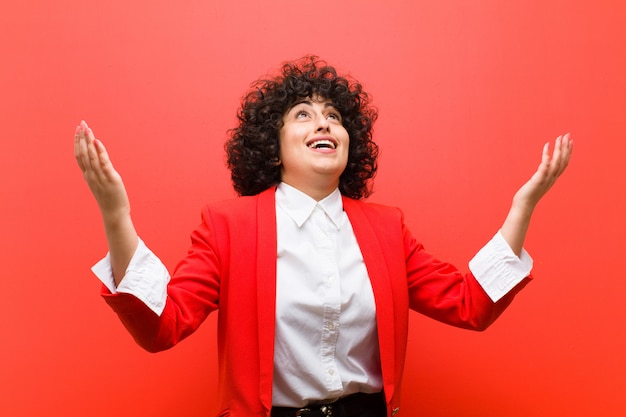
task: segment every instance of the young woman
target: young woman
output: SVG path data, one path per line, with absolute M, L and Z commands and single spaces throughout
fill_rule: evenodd
M 225 145 L 234 186 L 240 197 L 203 207 L 201 224 L 192 232 L 189 252 L 171 274 L 139 238 L 131 220 L 129 200 L 120 175 L 116 172 L 104 147 L 84 121 L 78 125 L 75 136 L 75 157 L 102 213 L 110 253 L 92 269 L 104 283 L 103 296 L 139 344 L 151 352 L 169 348 L 193 332 L 211 312 L 219 308 L 218 327 L 220 416 L 323 416 L 370 417 L 402 415 L 399 394 L 406 349 L 409 308 L 454 326 L 482 330 L 493 322 L 529 280 L 532 261 L 522 247 L 534 207 L 566 169 L 573 146 L 568 134 L 556 139 L 552 156 L 546 143 L 538 170 L 514 195 L 511 208 L 500 230 L 472 260 L 467 275 L 428 254 L 409 232 L 398 209 L 364 202 L 376 170 L 378 149 L 372 138 L 372 125 L 377 116 L 360 84 L 313 56 L 283 65 L 276 76 L 259 80 L 247 94 L 238 115 L 239 122 Z

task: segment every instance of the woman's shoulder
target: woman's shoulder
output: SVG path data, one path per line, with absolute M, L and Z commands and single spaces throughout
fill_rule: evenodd
M 403 212 L 397 207 L 390 205 L 374 202 L 362 200 L 356 200 L 344 197 L 344 206 L 347 211 L 356 210 L 362 211 L 366 215 L 369 217 L 373 216 L 378 217 L 389 217 L 403 219 Z

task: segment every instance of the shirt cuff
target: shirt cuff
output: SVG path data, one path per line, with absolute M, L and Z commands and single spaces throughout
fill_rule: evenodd
M 502 235 L 499 230 L 494 237 L 481 249 L 469 263 L 469 268 L 476 279 L 494 303 L 498 301 L 520 282 L 529 275 L 533 265 L 533 261 L 529 254 L 522 248 L 520 258 L 514 253 Z
M 167 285 L 170 279 L 169 273 L 164 265 L 158 257 L 139 238 L 139 244 L 128 266 L 124 276 L 118 287 L 116 287 L 112 272 L 109 253 L 101 260 L 92 267 L 92 271 L 111 293 L 125 293 L 133 295 L 140 300 L 155 313 L 160 316 L 164 309 L 167 297 Z

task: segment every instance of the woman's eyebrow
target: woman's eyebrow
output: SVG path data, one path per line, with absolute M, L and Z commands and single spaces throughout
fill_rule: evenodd
M 285 114 L 290 112 L 295 108 L 300 105 L 303 104 L 310 106 L 312 106 L 312 102 L 309 100 L 302 100 L 300 101 L 294 103 L 294 104 L 287 108 L 287 109 L 285 112 Z
M 312 101 L 310 100 L 305 99 L 300 101 L 294 103 L 291 107 L 292 108 L 293 108 L 301 104 L 306 104 L 304 105 L 312 106 Z

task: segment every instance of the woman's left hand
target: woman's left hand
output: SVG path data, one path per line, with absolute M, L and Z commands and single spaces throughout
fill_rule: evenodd
M 543 149 L 541 162 L 537 170 L 532 176 L 514 195 L 512 205 L 506 218 L 501 228 L 502 235 L 516 255 L 520 256 L 532 215 L 537 204 L 543 196 L 547 193 L 567 167 L 569 163 L 573 147 L 573 143 L 568 134 L 556 138 L 553 152 L 550 158 L 548 142 Z
M 569 133 L 556 138 L 553 152 L 551 158 L 549 152 L 550 144 L 546 143 L 543 148 L 541 162 L 537 170 L 532 176 L 516 193 L 513 200 L 513 205 L 520 205 L 523 207 L 533 209 L 540 200 L 550 189 L 565 170 L 569 163 L 573 147 L 573 142 L 570 138 Z

